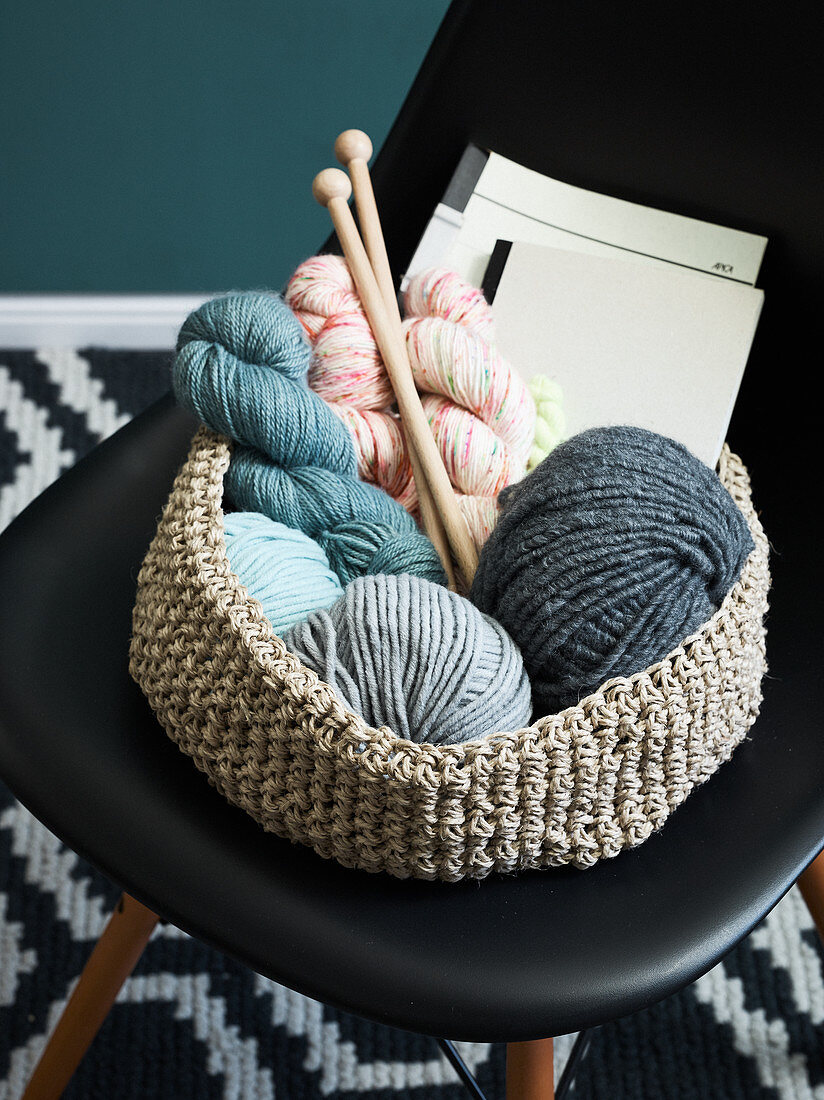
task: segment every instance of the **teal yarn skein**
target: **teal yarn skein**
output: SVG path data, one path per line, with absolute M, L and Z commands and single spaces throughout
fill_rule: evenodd
M 441 586 L 409 575 L 380 575 L 358 578 L 349 584 L 341 598 L 327 610 L 317 610 L 288 630 L 282 639 L 289 649 L 372 727 L 387 726 L 399 737 L 419 743 L 447 745 L 474 740 L 497 732 L 516 731 L 529 724 L 532 706 L 530 687 L 519 649 L 499 623 L 478 611 L 469 601 Z
M 224 534 L 227 556 L 233 572 L 240 577 L 249 594 L 259 602 L 275 633 L 279 635 L 295 623 L 305 618 L 315 609 L 328 607 L 342 596 L 343 589 L 326 556 L 318 544 L 300 531 L 288 528 L 259 513 L 233 512 L 224 516 Z
M 379 489 L 358 480 L 355 450 L 347 428 L 306 382 L 311 353 L 299 321 L 279 296 L 261 291 L 230 294 L 207 302 L 188 317 L 180 331 L 172 374 L 176 400 L 214 430 L 235 440 L 231 462 L 224 480 L 225 490 L 239 511 L 260 513 L 319 542 L 343 584 L 364 573 L 409 572 L 441 584 L 446 580 L 435 549 L 404 508 Z

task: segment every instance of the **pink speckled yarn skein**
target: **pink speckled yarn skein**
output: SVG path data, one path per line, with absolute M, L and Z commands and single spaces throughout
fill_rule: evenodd
M 497 519 L 496 495 L 503 487 L 523 478 L 535 433 L 535 404 L 525 384 L 493 347 L 492 313 L 481 292 L 447 270 L 432 270 L 412 279 L 405 298 L 406 316 L 403 327 L 413 373 L 428 420 L 477 547 L 484 543 Z M 287 286 L 286 299 L 300 319 L 314 348 L 308 384 L 330 404 L 349 429 L 355 441 L 360 476 L 381 486 L 410 511 L 416 511 L 417 499 L 409 461 L 397 416 L 391 411 L 393 393 L 344 259 L 320 255 L 301 264 Z
M 535 404 L 526 384 L 495 348 L 492 312 L 481 291 L 446 269 L 432 269 L 412 278 L 404 298 L 406 318 L 403 326 L 414 379 L 435 438 L 478 548 L 486 541 L 497 520 L 497 495 L 501 489 L 523 478 L 535 433 Z
M 340 256 L 323 255 L 308 259 L 298 267 L 287 286 L 285 298 L 301 322 L 313 349 L 308 378 L 310 387 L 327 401 L 349 430 L 354 440 L 360 478 L 381 487 L 411 512 L 417 510 L 417 499 L 411 466 L 398 418 L 389 413 L 394 394 L 346 263 Z

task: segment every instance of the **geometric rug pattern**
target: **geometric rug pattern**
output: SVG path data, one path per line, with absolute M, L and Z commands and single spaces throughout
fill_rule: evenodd
M 375 1024 L 329 1008 L 262 977 L 169 925 L 158 928 L 66 1094 L 67 1100 L 276 1100 L 462 1100 L 465 1092 L 433 1040 Z M 708 975 L 665 1002 L 596 1030 L 571 1095 L 581 1100 L 824 1100 L 824 953 L 798 890 L 794 888 L 759 927 Z M 37 822 L 0 782 L 0 1100 L 16 1100 L 120 892 Z M 169 389 L 169 353 L 59 348 L 0 352 L 0 531 L 41 491 L 96 444 Z M 500 1045 L 461 1043 L 458 1047 L 490 1100 L 504 1095 L 504 1051 Z M 570 1048 L 571 1036 L 556 1041 L 557 1074 Z

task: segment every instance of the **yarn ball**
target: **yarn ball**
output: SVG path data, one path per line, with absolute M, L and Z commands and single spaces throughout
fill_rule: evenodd
M 523 477 L 536 434 L 536 408 L 528 388 L 494 347 L 492 313 L 481 292 L 447 270 L 434 270 L 414 276 L 406 293 L 404 332 L 416 386 L 421 391 L 424 410 L 477 547 L 485 541 L 497 518 L 496 495 L 501 488 Z M 418 505 L 408 451 L 393 405 L 395 397 L 345 260 L 336 256 L 316 256 L 300 265 L 287 286 L 286 299 L 297 314 L 314 348 L 308 382 L 334 409 L 349 429 L 355 444 L 361 477 L 379 485 L 414 514 Z M 546 395 L 544 412 L 549 412 L 549 430 L 541 433 L 551 439 L 559 415 L 555 390 L 555 409 Z
M 372 727 L 387 726 L 399 737 L 421 743 L 444 745 L 473 740 L 495 732 L 519 730 L 529 723 L 531 712 L 530 686 L 518 648 L 500 624 L 477 610 L 468 600 L 446 589 L 410 575 L 360 577 L 348 585 L 343 596 L 327 610 L 318 610 L 286 632 L 282 640 L 290 650 Z
M 754 544 L 744 517 L 715 473 L 679 443 L 644 429 L 624 426 L 590 429 L 561 444 L 522 483 L 502 492 L 499 522 L 483 549 L 471 591 L 472 602 L 504 624 L 522 651 L 538 713 L 547 714 L 573 704 L 612 677 L 632 675 L 657 662 L 711 618 L 736 580 Z
M 328 607 L 342 596 L 343 588 L 319 544 L 301 532 L 278 523 L 259 513 L 233 512 L 224 516 L 224 536 L 227 555 L 232 571 L 239 577 L 251 596 L 259 601 L 267 618 L 278 635 L 317 608 Z
M 224 485 L 238 510 L 262 513 L 290 528 L 299 529 L 319 543 L 342 582 L 367 572 L 410 572 L 440 583 L 446 579 L 435 550 L 409 514 L 385 493 L 359 480 L 353 441 L 343 424 L 306 384 L 310 353 L 300 324 L 282 298 L 262 291 L 228 295 L 205 303 L 187 318 L 180 332 L 172 374 L 176 399 L 211 428 L 236 441 Z

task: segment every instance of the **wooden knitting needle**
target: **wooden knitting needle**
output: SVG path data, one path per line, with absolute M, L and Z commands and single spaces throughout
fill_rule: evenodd
M 348 169 L 359 219 L 361 234 L 367 255 L 391 320 L 400 330 L 401 320 L 387 253 L 368 167 L 373 150 L 371 139 L 362 131 L 354 129 L 340 133 L 334 147 L 336 158 Z M 434 544 L 446 572 L 450 589 L 455 591 L 457 586 L 446 534 L 441 517 L 436 507 L 416 449 L 411 440 L 407 437 L 407 446 L 425 530 Z
M 406 434 L 407 448 L 420 507 L 424 529 L 435 547 L 447 577 L 448 588 L 456 593 L 458 586 L 448 540 L 444 526 L 433 497 L 416 449 Z
M 450 481 L 426 419 L 411 373 L 405 349 L 396 326 L 392 324 L 348 204 L 352 189 L 348 177 L 340 169 L 325 169 L 316 176 L 313 185 L 313 195 L 320 204 L 327 207 L 392 384 L 406 432 L 417 454 L 443 522 L 454 556 L 468 583 L 472 582 L 477 566 L 477 555 L 467 524 L 458 506 Z
M 362 131 L 353 129 L 342 132 L 335 141 L 334 150 L 337 159 L 349 172 L 360 225 L 361 236 L 377 282 L 385 299 L 387 308 L 401 322 L 390 267 L 367 162 L 372 157 L 373 147 L 368 135 Z

